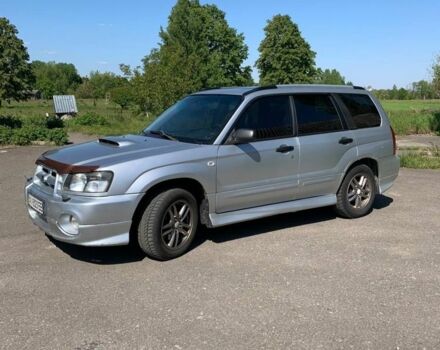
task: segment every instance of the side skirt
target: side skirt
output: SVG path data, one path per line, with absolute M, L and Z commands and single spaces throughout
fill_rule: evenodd
M 215 213 L 210 213 L 209 216 L 212 227 L 216 227 L 247 221 L 279 214 L 294 212 L 309 209 L 333 205 L 337 202 L 336 196 L 335 194 L 321 196 L 308 198 L 292 201 L 280 203 L 257 207 L 228 212 L 219 214 Z

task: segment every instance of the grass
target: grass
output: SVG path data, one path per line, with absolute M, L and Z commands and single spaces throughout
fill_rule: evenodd
M 408 111 L 415 110 L 413 111 L 424 110 L 435 110 L 440 111 L 440 98 L 435 100 L 382 100 L 381 103 L 384 108 L 387 112 L 391 112 Z
M 402 167 L 420 169 L 440 169 L 440 146 L 434 146 L 429 148 L 413 148 L 415 147 L 400 149 L 400 157 L 401 165 Z
M 427 134 L 431 133 L 440 134 L 440 100 L 385 100 L 381 102 L 388 115 L 393 128 L 398 135 L 419 134 Z
M 75 131 L 84 133 L 100 135 L 137 133 L 149 124 L 153 119 L 136 112 L 134 109 L 121 111 L 118 105 L 111 102 L 106 103 L 103 99 L 97 100 L 95 105 L 94 100 L 78 99 L 77 102 L 80 116 L 92 113 L 104 118 L 107 122 L 103 125 L 80 125 L 68 122 L 66 126 L 69 131 Z M 386 100 L 382 101 L 382 105 L 389 116 L 391 123 L 397 135 L 436 133 L 440 135 L 440 99 L 438 100 Z M 8 104 L 4 103 L 0 110 L 0 115 L 7 116 L 16 116 L 21 118 L 34 117 L 43 117 L 46 113 L 53 114 L 53 101 L 39 100 L 41 101 L 30 101 Z
M 440 157 L 430 157 L 422 155 L 418 153 L 411 152 L 411 153 L 404 154 L 400 156 L 401 166 L 406 168 L 423 169 L 440 169 Z

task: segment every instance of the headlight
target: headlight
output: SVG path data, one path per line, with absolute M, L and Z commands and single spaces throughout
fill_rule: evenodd
M 101 172 L 69 174 L 64 183 L 64 190 L 69 191 L 77 192 L 98 193 L 102 193 L 108 191 L 113 177 L 113 172 L 103 171 Z

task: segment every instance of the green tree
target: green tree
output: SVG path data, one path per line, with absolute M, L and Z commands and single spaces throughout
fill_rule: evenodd
M 433 91 L 435 95 L 435 97 L 440 98 L 440 55 L 436 57 L 435 61 L 432 66 L 432 77 L 433 75 L 432 85 Z
M 389 90 L 388 97 L 389 95 L 389 99 L 398 99 L 398 96 L 399 94 L 397 86 L 394 84 L 391 90 Z
M 123 86 L 128 83 L 126 79 L 111 72 L 106 72 L 92 71 L 88 79 L 88 84 L 90 85 L 91 97 L 95 99 L 95 100 L 99 98 L 103 98 L 114 88 Z
M 73 93 L 82 80 L 78 73 L 76 68 L 73 64 L 65 63 L 33 61 L 31 65 L 34 74 L 36 78 L 36 82 L 35 86 L 42 94 L 44 98 L 49 99 L 54 95 L 63 95 L 69 93 Z
M 82 83 L 78 86 L 75 92 L 76 97 L 79 98 L 84 99 L 88 99 L 93 98 L 93 90 L 88 77 L 83 77 L 82 79 Z
M 302 36 L 298 27 L 288 15 L 275 15 L 268 23 L 264 29 L 265 33 L 265 37 L 259 47 L 260 56 L 256 63 L 256 66 L 260 73 L 260 84 L 264 85 L 271 84 L 310 83 L 314 80 L 316 70 L 315 67 L 315 52 L 312 51 L 310 46 Z
M 374 90 L 373 91 L 374 95 L 379 99 L 387 100 L 390 99 L 389 92 L 391 91 L 387 89 L 376 89 Z
M 432 84 L 426 80 L 422 80 L 417 82 L 412 83 L 412 97 L 418 99 L 430 99 L 435 97 Z
M 399 90 L 398 88 L 397 99 L 401 100 L 405 100 L 409 98 L 409 94 L 408 90 L 407 90 L 404 88 L 400 88 Z
M 132 87 L 127 84 L 127 85 L 114 88 L 110 91 L 110 99 L 121 107 L 121 111 L 128 107 L 133 100 L 132 91 Z
M 316 75 L 315 82 L 316 83 L 321 84 L 342 85 L 346 85 L 345 77 L 342 76 L 340 72 L 335 69 L 329 70 L 331 69 L 325 69 L 324 71 L 318 67 Z
M 18 101 L 26 99 L 33 85 L 34 79 L 29 61 L 29 56 L 22 40 L 17 37 L 18 31 L 15 26 L 10 23 L 5 17 L 0 17 L 0 107 L 3 100 L 9 101 L 14 100 Z
M 252 83 L 250 67 L 242 65 L 248 54 L 248 49 L 244 42 L 244 37 L 228 25 L 223 12 L 213 5 L 201 5 L 198 0 L 178 0 L 171 12 L 166 29 L 161 29 L 160 34 L 161 41 L 159 47 L 153 50 L 143 59 L 143 74 L 134 74 L 133 78 L 138 101 L 144 103 L 142 107 L 154 112 L 159 112 L 183 96 L 194 91 L 210 87 L 221 86 L 246 85 Z

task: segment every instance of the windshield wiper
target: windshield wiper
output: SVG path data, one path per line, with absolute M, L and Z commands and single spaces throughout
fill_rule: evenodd
M 158 135 L 162 137 L 163 138 L 174 141 L 178 141 L 178 139 L 162 130 L 147 130 L 147 132 L 154 135 Z M 145 132 L 144 133 L 145 135 Z

